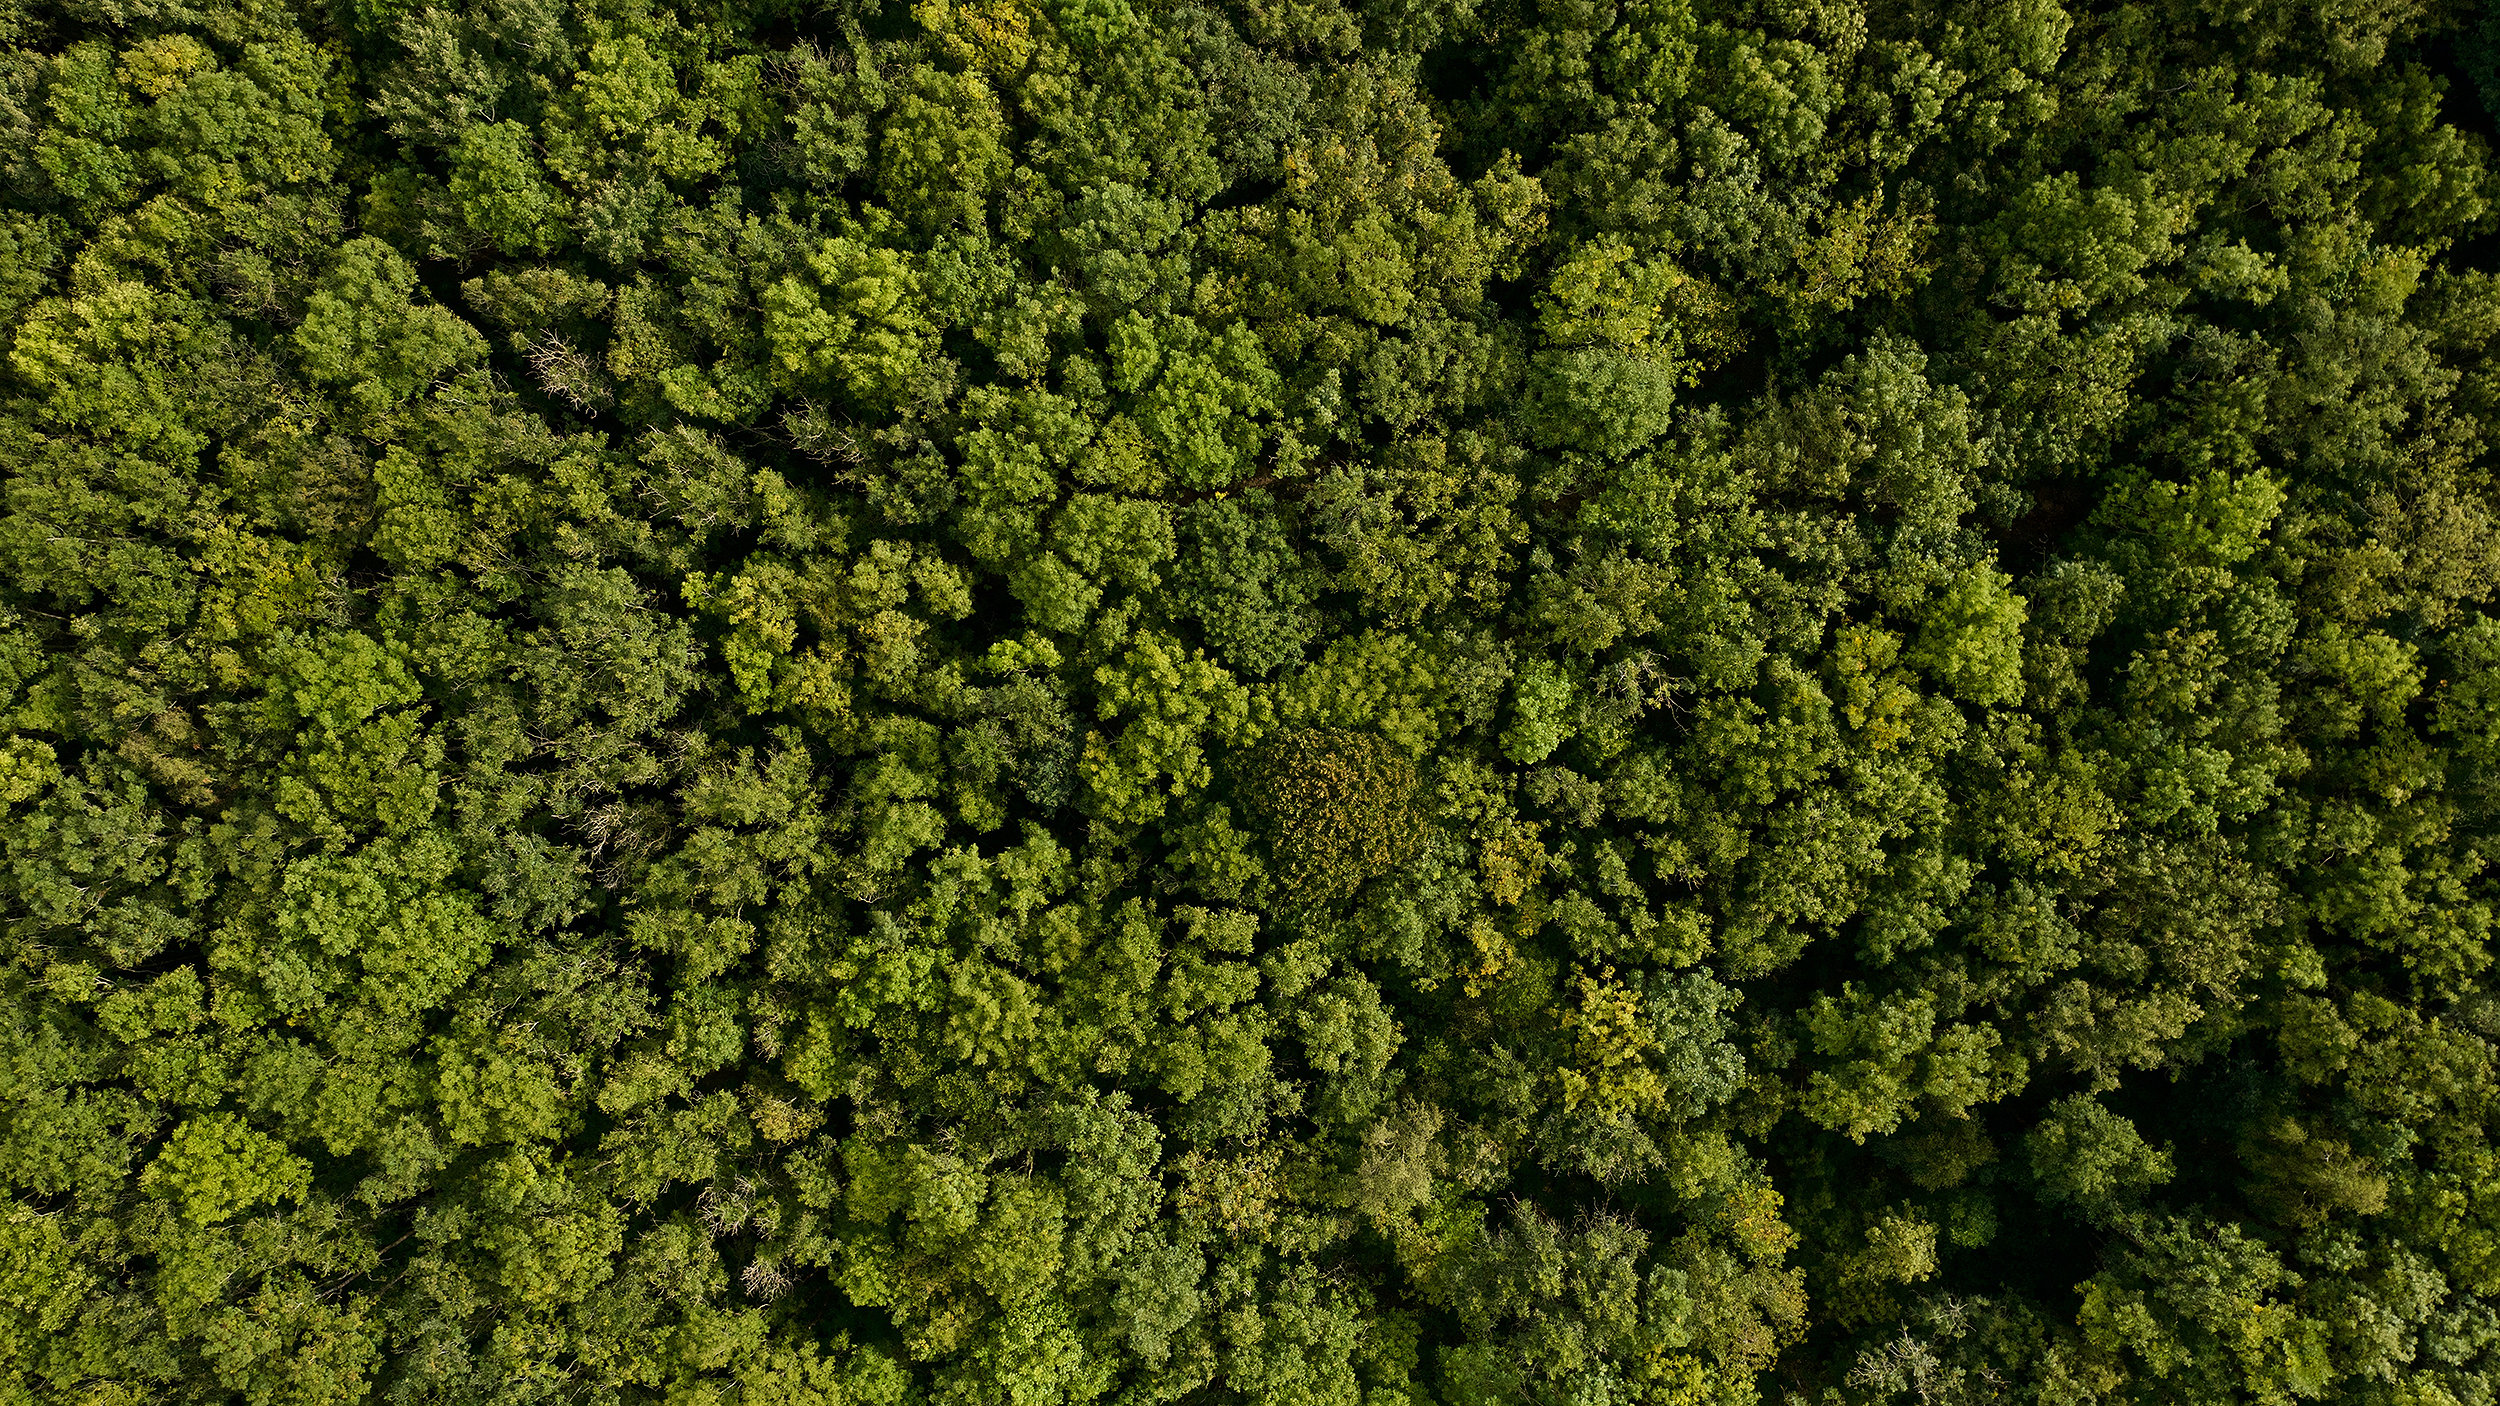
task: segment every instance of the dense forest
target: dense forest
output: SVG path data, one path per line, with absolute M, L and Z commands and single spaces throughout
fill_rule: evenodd
M 670 1406 L 1786 1406 L 2500 1402 L 2500 208 L 2500 18 L 2465 0 L 564 0 L 0 0 L 0 1403 L 666 1403 Z

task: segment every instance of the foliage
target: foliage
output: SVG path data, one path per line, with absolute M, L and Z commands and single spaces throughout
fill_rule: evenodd
M 2481 1406 L 2500 1396 L 2500 486 L 2500 271 L 2492 267 L 2500 18 L 2453 0 L 2186 5 L 2117 0 L 851 0 L 717 4 L 0 0 L 0 1401 L 1269 1404 L 1315 1406 L 2237 1402 Z
M 1287 902 L 1297 907 L 1351 896 L 1365 881 L 1390 873 L 1417 858 L 1428 821 L 1419 804 L 1418 782 L 1412 762 L 1383 737 L 1308 727 L 1287 732 L 1266 741 L 1250 765 L 1245 788 L 1247 806 L 1272 836 L 1279 862 L 1277 875 Z

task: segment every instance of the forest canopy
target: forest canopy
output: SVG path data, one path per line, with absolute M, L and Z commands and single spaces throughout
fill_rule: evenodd
M 0 0 L 0 1402 L 732 1406 L 2152 1406 L 2495 1406 L 2500 1392 L 2500 220 L 2500 11 L 2439 0 Z

